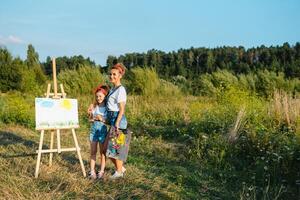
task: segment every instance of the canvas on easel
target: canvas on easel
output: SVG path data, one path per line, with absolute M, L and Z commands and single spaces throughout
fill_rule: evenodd
M 57 89 L 56 70 L 55 58 L 52 59 L 53 77 L 54 93 L 50 93 L 51 88 L 51 84 L 48 84 L 47 91 L 45 94 L 45 98 L 35 98 L 36 124 L 36 129 L 41 131 L 40 137 L 39 148 L 37 151 L 37 160 L 35 174 L 36 179 L 39 173 L 40 163 L 41 159 L 41 155 L 45 153 L 50 153 L 49 160 L 49 166 L 52 166 L 53 153 L 59 153 L 69 151 L 76 151 L 80 164 L 84 178 L 86 175 L 85 169 L 84 167 L 76 134 L 75 129 L 79 128 L 78 113 L 78 107 L 76 99 L 67 99 L 62 84 L 60 84 L 61 93 L 57 93 Z M 62 130 L 71 130 L 75 146 L 71 148 L 61 148 L 61 138 L 60 131 Z M 50 149 L 42 149 L 43 145 L 44 136 L 46 131 L 49 131 L 51 135 L 50 144 Z M 57 148 L 53 150 L 54 141 L 54 137 L 55 131 L 57 138 Z
M 59 99 L 45 98 L 35 98 L 35 106 L 36 126 L 36 130 L 54 129 L 77 128 L 79 127 L 78 112 L 78 104 L 76 99 L 71 99 L 63 98 Z

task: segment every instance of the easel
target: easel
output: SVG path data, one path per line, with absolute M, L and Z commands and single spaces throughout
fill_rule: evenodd
M 86 174 L 79 147 L 78 142 L 75 131 L 75 128 L 79 128 L 79 126 L 75 127 L 68 128 L 68 127 L 62 129 L 72 129 L 71 130 L 72 134 L 75 145 L 75 148 L 61 148 L 60 139 L 60 131 L 61 129 L 45 129 L 41 130 L 41 132 L 39 144 L 39 149 L 37 150 L 37 154 L 38 154 L 35 172 L 35 178 L 37 178 L 39 173 L 40 164 L 41 158 L 41 154 L 46 153 L 50 153 L 49 160 L 49 166 L 51 166 L 52 165 L 53 153 L 57 152 L 58 153 L 72 151 L 76 151 L 81 166 L 82 172 L 84 177 L 86 177 Z M 55 99 L 66 98 L 66 94 L 64 91 L 63 86 L 64 85 L 60 84 L 61 93 L 57 93 L 57 88 L 56 69 L 56 65 L 55 58 L 52 58 L 53 77 L 54 93 L 50 93 L 51 88 L 51 84 L 49 83 L 47 87 L 47 91 L 45 94 L 46 98 L 51 98 Z M 46 130 L 51 131 L 50 149 L 42 149 L 43 144 L 44 134 Z M 54 138 L 54 134 L 56 130 L 57 140 L 57 149 L 53 149 Z

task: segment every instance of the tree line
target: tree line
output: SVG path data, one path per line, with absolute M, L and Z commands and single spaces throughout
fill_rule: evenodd
M 46 80 L 50 78 L 52 74 L 52 62 L 50 57 L 48 56 L 45 62 L 40 62 L 38 54 L 33 46 L 34 45 L 29 44 L 27 50 L 27 56 L 25 60 L 23 60 L 18 57 L 14 58 L 8 50 L 4 47 L 0 47 L 0 92 L 6 92 L 10 90 L 18 90 L 24 92 L 30 92 L 37 91 L 45 84 Z M 85 58 L 81 55 L 77 56 L 73 56 L 69 57 L 65 56 L 56 58 L 57 74 L 64 70 L 76 70 L 84 66 L 97 68 L 101 70 L 101 66 L 90 60 L 90 58 Z
M 283 45 L 267 47 L 263 45 L 259 47 L 255 47 L 246 49 L 242 46 L 236 47 L 232 47 L 226 46 L 214 48 L 196 48 L 192 47 L 188 49 L 180 49 L 177 51 L 167 52 L 169 53 L 153 49 L 145 53 L 127 53 L 118 57 L 112 56 L 108 56 L 107 61 L 107 66 L 111 66 L 115 60 L 117 60 L 124 63 L 129 69 L 136 66 L 143 67 L 152 67 L 163 77 L 167 78 L 179 75 L 189 79 L 197 78 L 200 74 L 211 73 L 220 70 L 227 70 L 232 72 L 235 74 L 248 74 L 248 73 L 266 69 L 277 73 L 282 72 L 288 77 L 300 77 L 300 44 L 298 41 L 293 47 L 288 43 L 284 43 Z
M 188 80 L 186 88 L 192 86 L 197 87 L 200 75 L 210 74 L 220 70 L 225 70 L 236 75 L 257 73 L 266 70 L 279 74 L 284 74 L 285 78 L 300 78 L 300 44 L 298 41 L 295 45 L 291 45 L 287 42 L 280 46 L 275 46 L 267 47 L 263 45 L 259 47 L 255 47 L 247 49 L 241 46 L 237 47 L 230 47 L 226 46 L 214 48 L 199 48 L 179 49 L 178 51 L 166 52 L 153 49 L 145 53 L 127 53 L 118 57 L 112 56 L 108 56 L 106 66 L 103 67 L 97 64 L 89 58 L 86 58 L 81 55 L 68 57 L 66 56 L 56 58 L 57 72 L 59 73 L 65 70 L 78 70 L 81 66 L 96 68 L 103 72 L 107 71 L 107 68 L 111 66 L 116 62 L 123 62 L 129 70 L 136 67 L 149 68 L 154 69 L 160 77 L 169 80 Z M 33 45 L 29 44 L 27 51 L 27 56 L 24 61 L 18 57 L 14 58 L 8 50 L 4 47 L 0 47 L 0 91 L 5 92 L 11 90 L 19 90 L 25 92 L 35 90 L 46 82 L 52 75 L 52 67 L 51 58 L 48 56 L 45 62 L 40 62 L 38 53 L 34 49 Z

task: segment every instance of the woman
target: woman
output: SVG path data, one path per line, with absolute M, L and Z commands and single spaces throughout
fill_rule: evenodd
M 107 108 L 108 112 L 107 119 L 108 124 L 112 126 L 111 127 L 108 136 L 107 136 L 105 145 L 107 150 L 106 153 L 107 157 L 109 157 L 115 165 L 116 169 L 115 173 L 111 177 L 111 179 L 121 178 L 126 170 L 123 165 L 127 158 L 131 134 L 126 132 L 127 125 L 127 121 L 124 114 L 126 105 L 127 95 L 125 88 L 121 85 L 121 80 L 125 73 L 125 68 L 123 64 L 117 62 L 111 69 L 109 78 L 114 87 L 112 88 L 107 96 Z

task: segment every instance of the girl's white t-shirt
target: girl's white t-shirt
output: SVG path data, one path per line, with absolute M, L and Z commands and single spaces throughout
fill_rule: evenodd
M 126 103 L 127 97 L 127 95 L 126 90 L 124 86 L 121 86 L 115 90 L 115 88 L 111 89 L 108 95 L 109 95 L 108 99 L 107 100 L 107 107 L 108 111 L 119 111 L 119 103 L 124 102 Z
M 104 106 L 95 105 L 97 106 L 95 107 L 94 108 L 92 112 L 93 116 L 94 119 L 97 115 L 98 115 L 102 116 L 105 120 L 106 119 L 107 113 L 106 107 Z

